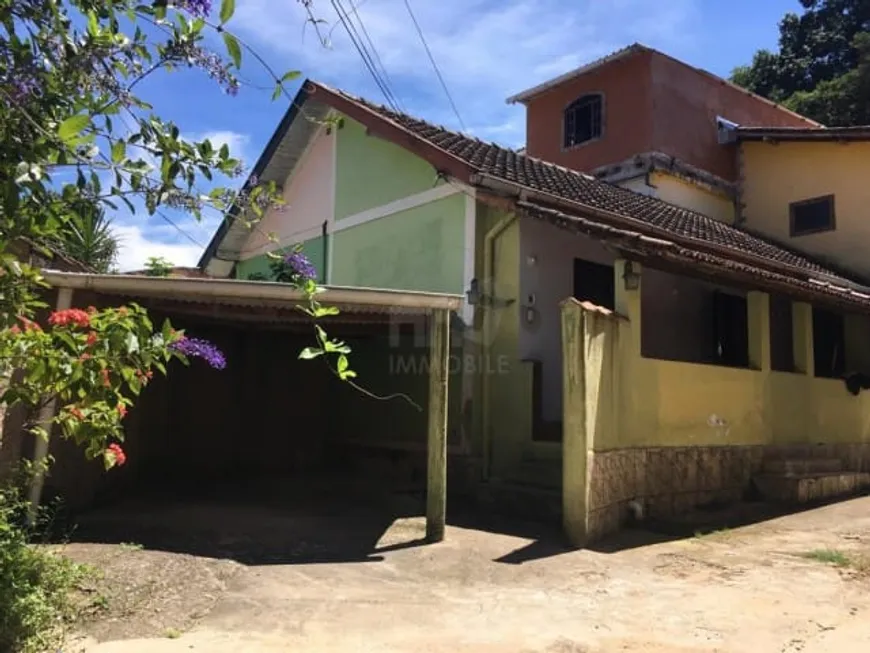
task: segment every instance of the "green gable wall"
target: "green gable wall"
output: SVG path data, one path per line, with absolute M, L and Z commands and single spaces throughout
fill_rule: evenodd
M 235 271 L 235 278 L 243 280 L 249 279 L 253 275 L 265 274 L 267 278 L 271 278 L 270 265 L 273 259 L 264 254 L 237 263 Z M 321 282 L 325 277 L 324 241 L 321 236 L 302 243 L 302 251 L 317 269 Z M 285 248 L 277 251 L 286 251 L 292 248 Z
M 422 159 L 402 148 L 379 138 L 366 135 L 364 126 L 345 117 L 342 128 L 337 131 L 335 220 L 340 220 L 354 214 L 412 195 L 428 190 L 444 182 L 437 182 L 434 168 Z
M 461 192 L 446 198 L 381 218 L 333 234 L 333 275 L 330 284 L 408 290 L 453 293 L 463 293 L 465 197 Z

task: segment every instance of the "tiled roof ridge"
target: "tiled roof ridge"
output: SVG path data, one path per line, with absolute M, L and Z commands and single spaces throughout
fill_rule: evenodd
M 833 279 L 864 288 L 857 280 L 840 274 L 808 256 L 740 227 L 716 220 L 702 213 L 601 180 L 587 174 L 449 129 L 403 112 L 399 112 L 343 91 L 319 84 L 327 90 L 359 106 L 407 134 L 426 143 L 480 174 L 496 178 L 513 185 L 551 196 L 555 199 L 576 204 L 578 210 L 603 211 L 618 219 L 636 222 L 639 227 L 661 232 L 701 247 L 730 251 L 734 257 L 750 257 L 761 265 L 787 269 L 804 275 Z M 478 152 L 466 153 L 467 145 L 476 145 L 513 157 L 515 166 L 500 169 Z M 547 179 L 539 176 L 548 171 L 559 173 L 563 178 Z M 436 130 L 438 134 L 419 133 L 426 130 Z M 447 137 L 450 141 L 444 146 L 442 137 Z M 465 156 L 456 152 L 458 146 Z
M 417 117 L 402 111 L 398 112 L 391 108 L 349 93 L 345 91 L 320 84 L 322 86 L 351 100 L 376 110 L 384 117 L 390 120 L 398 128 L 406 129 L 401 123 L 393 120 L 390 114 L 394 114 L 447 132 L 508 153 L 554 168 L 595 181 L 595 177 L 587 173 L 562 166 L 556 163 L 539 158 L 520 151 L 525 148 L 510 148 L 494 141 L 486 140 L 472 134 L 466 134 L 437 123 Z

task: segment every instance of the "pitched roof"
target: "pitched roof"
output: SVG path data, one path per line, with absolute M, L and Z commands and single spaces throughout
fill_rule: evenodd
M 745 141 L 861 141 L 870 140 L 870 125 L 858 125 L 860 126 L 822 128 L 806 127 L 738 127 L 734 129 L 736 140 Z
M 748 232 L 694 211 L 599 180 L 589 175 L 565 168 L 498 145 L 467 136 L 347 94 L 341 91 L 331 91 L 400 126 L 407 131 L 457 158 L 475 170 L 512 184 L 540 191 L 582 206 L 603 211 L 638 223 L 637 228 L 647 227 L 660 233 L 696 241 L 698 245 L 714 245 L 737 254 L 746 254 L 812 274 L 823 275 L 846 281 L 840 274 L 805 256 Z
M 724 275 L 746 283 L 767 282 L 772 276 L 783 281 L 798 293 L 812 292 L 822 296 L 833 296 L 870 309 L 870 292 L 846 276 L 808 257 L 744 230 L 661 200 L 633 192 L 576 171 L 406 115 L 314 82 L 305 82 L 290 111 L 296 114 L 303 105 L 327 106 L 363 124 L 372 133 L 414 153 L 430 163 L 441 175 L 524 202 L 533 202 L 536 208 L 559 213 L 547 217 L 563 226 L 565 216 L 610 230 L 668 244 L 680 252 L 684 263 L 720 266 Z M 269 145 L 286 138 L 292 122 L 285 118 Z M 226 233 L 216 233 L 203 259 L 213 256 Z M 268 170 L 270 163 L 264 154 L 257 166 L 260 171 Z

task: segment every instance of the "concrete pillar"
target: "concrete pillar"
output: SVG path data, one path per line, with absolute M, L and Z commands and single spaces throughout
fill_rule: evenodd
M 571 544 L 578 547 L 584 546 L 587 540 L 588 502 L 589 485 L 587 475 L 587 433 L 585 363 L 584 349 L 585 333 L 582 308 L 576 300 L 570 299 L 561 304 L 561 320 L 563 363 L 563 442 L 562 449 L 563 471 L 563 527 Z
M 615 309 L 618 314 L 628 319 L 629 323 L 628 329 L 626 354 L 631 357 L 641 357 L 642 327 L 641 293 L 642 283 L 642 269 L 639 263 L 617 258 L 614 265 L 615 281 Z M 633 277 L 635 288 L 626 287 L 632 284 Z M 627 279 L 626 270 L 631 269 Z
M 427 455 L 427 493 L 426 516 L 426 539 L 430 542 L 437 542 L 444 539 L 446 519 L 447 464 L 448 398 L 450 311 L 438 310 L 431 315 L 430 344 Z
M 45 436 L 36 438 L 33 460 L 35 473 L 29 489 L 29 508 L 28 521 L 33 521 L 40 504 L 44 484 L 52 425 L 57 406 L 56 398 L 52 397 L 40 410 L 38 416 L 38 425 L 45 430 Z M 69 309 L 72 304 L 73 292 L 72 288 L 59 288 L 55 308 L 58 311 Z
M 747 295 L 749 360 L 750 368 L 766 372 L 771 370 L 771 364 L 770 319 L 769 294 L 757 291 L 750 291 Z
M 810 304 L 802 302 L 794 302 L 792 309 L 794 359 L 795 371 L 810 377 L 815 375 L 814 365 L 812 308 Z

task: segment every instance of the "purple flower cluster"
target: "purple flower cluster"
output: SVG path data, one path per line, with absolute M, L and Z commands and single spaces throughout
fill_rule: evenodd
M 170 349 L 189 357 L 203 358 L 212 368 L 220 370 L 226 368 L 226 360 L 224 354 L 213 344 L 203 339 L 192 338 L 185 336 L 170 345 Z
M 298 251 L 294 251 L 285 257 L 284 262 L 287 266 L 291 268 L 295 275 L 303 280 L 316 279 L 318 275 L 315 267 L 303 253 Z
M 177 0 L 177 6 L 196 16 L 204 17 L 208 16 L 211 10 L 212 3 L 211 0 Z
M 189 60 L 191 65 L 195 65 L 203 69 L 208 75 L 222 86 L 227 94 L 231 96 L 237 96 L 240 85 L 238 79 L 230 72 L 228 67 L 218 55 L 195 45 L 192 52 Z

